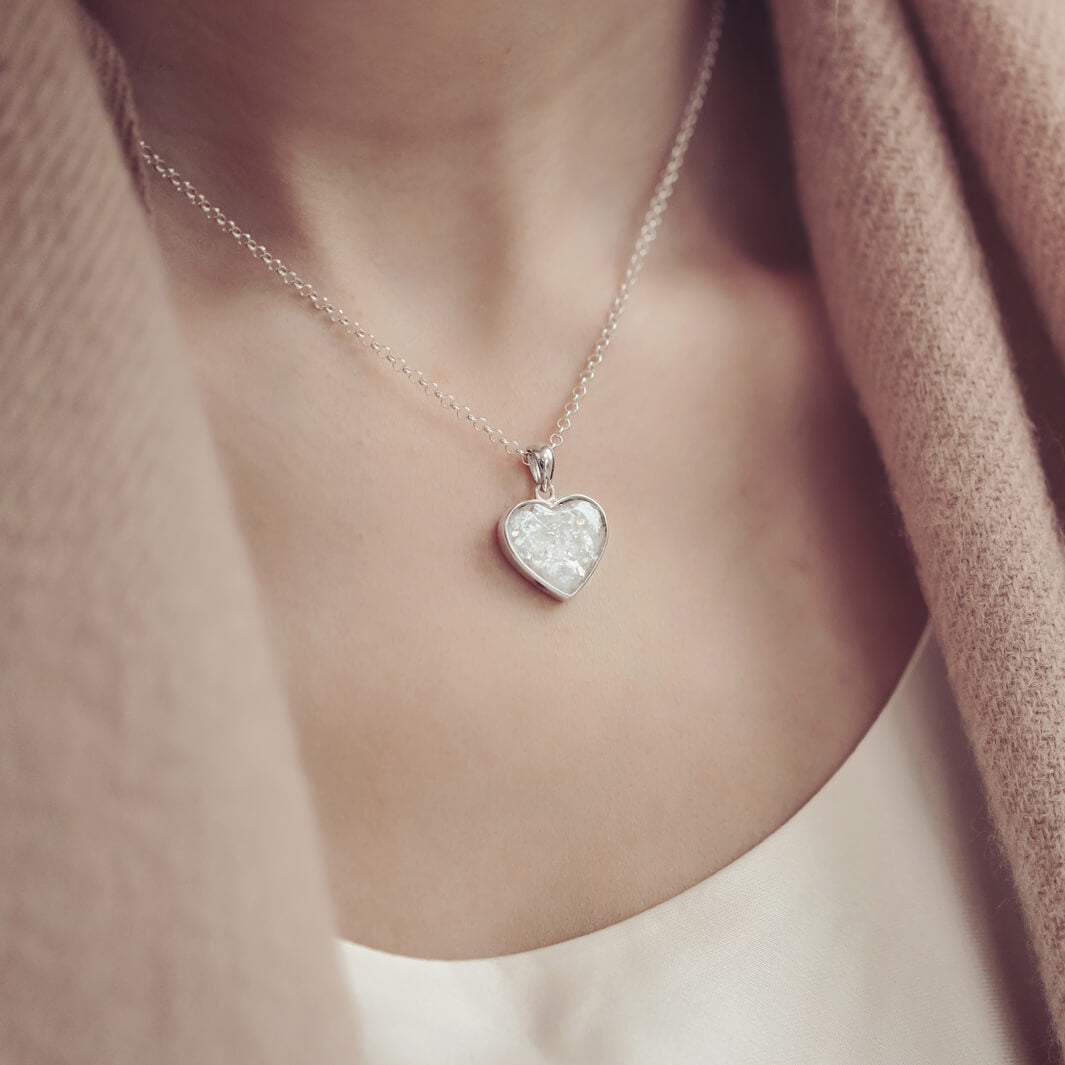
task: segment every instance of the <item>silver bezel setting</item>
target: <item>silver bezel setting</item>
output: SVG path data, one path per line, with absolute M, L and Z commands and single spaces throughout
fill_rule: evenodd
M 597 500 L 582 494 L 572 494 L 554 500 L 535 498 L 519 501 L 500 518 L 497 527 L 498 538 L 504 554 L 517 571 L 533 584 L 552 597 L 560 601 L 567 601 L 581 591 L 595 571 L 606 550 L 609 538 L 609 524 L 604 510 Z M 603 541 L 600 551 L 578 587 L 569 593 L 557 589 L 528 567 L 522 559 L 514 552 L 507 533 L 507 524 L 512 515 L 521 508 L 532 505 L 544 506 L 553 510 L 572 501 L 583 501 L 592 504 L 603 517 Z

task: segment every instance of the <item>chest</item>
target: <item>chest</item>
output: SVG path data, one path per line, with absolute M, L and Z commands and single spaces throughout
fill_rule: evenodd
M 757 298 L 709 321 L 702 303 L 675 309 L 667 337 L 636 316 L 614 374 L 603 373 L 576 429 L 557 454 L 556 488 L 595 496 L 611 521 L 609 546 L 595 575 L 574 600 L 560 604 L 533 588 L 502 559 L 495 522 L 533 487 L 525 467 L 442 414 L 380 365 L 325 358 L 292 365 L 282 323 L 276 348 L 234 355 L 198 341 L 208 405 L 261 580 L 323 834 L 344 936 L 404 953 L 463 957 L 525 949 L 617 921 L 706 877 L 772 831 L 830 776 L 875 716 L 921 628 L 923 613 L 872 446 L 822 329 L 807 285 L 763 289 Z

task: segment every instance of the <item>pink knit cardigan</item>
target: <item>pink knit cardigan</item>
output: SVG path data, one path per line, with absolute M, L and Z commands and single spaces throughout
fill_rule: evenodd
M 345 1065 L 358 1061 L 355 1022 L 334 956 L 332 913 L 319 843 L 276 663 L 271 658 L 249 558 L 173 318 L 157 253 L 138 195 L 132 112 L 118 61 L 99 34 L 85 32 L 69 0 L 4 0 L 0 13 L 0 1061 L 22 1064 Z M 1046 1033 L 1048 1061 L 1065 1040 L 1065 547 L 1065 4 L 1060 0 L 772 0 L 802 208 L 834 329 L 889 472 L 1005 857 L 1013 874 L 1054 1031 Z

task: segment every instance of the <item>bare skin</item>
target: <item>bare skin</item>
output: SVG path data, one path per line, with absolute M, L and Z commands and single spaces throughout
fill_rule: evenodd
M 445 958 L 492 956 L 560 941 L 628 917 L 713 874 L 778 828 L 832 775 L 877 717 L 917 641 L 926 615 L 871 441 L 834 352 L 792 214 L 775 92 L 764 76 L 767 43 L 755 17 L 735 18 L 692 157 L 632 305 L 558 461 L 557 487 L 596 496 L 611 518 L 611 544 L 596 576 L 574 601 L 559 605 L 532 589 L 500 559 L 493 524 L 531 486 L 525 468 L 449 418 L 304 306 L 160 184 L 152 187 L 154 220 L 236 503 L 258 568 L 317 809 L 342 937 L 403 954 Z M 278 0 L 175 4 L 108 0 L 97 6 L 130 60 L 147 136 L 242 224 L 459 397 L 530 444 L 546 436 L 604 315 L 685 95 L 704 15 L 689 2 L 500 5 L 474 0 L 327 3 L 292 11 Z

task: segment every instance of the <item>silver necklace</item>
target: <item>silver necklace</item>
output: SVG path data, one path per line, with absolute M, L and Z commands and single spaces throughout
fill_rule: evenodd
M 498 520 L 497 532 L 503 554 L 524 577 L 557 600 L 570 600 L 585 584 L 598 565 L 607 544 L 608 528 L 605 512 L 596 500 L 580 493 L 558 497 L 554 486 L 555 452 L 561 447 L 615 332 L 663 218 L 687 152 L 711 81 L 721 37 L 725 0 L 713 0 L 708 31 L 695 78 L 666 164 L 654 191 L 621 282 L 595 344 L 546 443 L 524 447 L 474 412 L 378 339 L 244 231 L 144 141 L 139 144 L 145 163 L 298 294 L 340 327 L 359 345 L 379 356 L 435 400 L 511 455 L 518 456 L 531 472 L 534 484 L 533 498 L 520 501 Z

